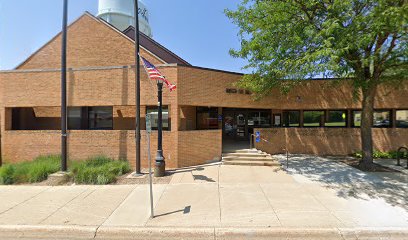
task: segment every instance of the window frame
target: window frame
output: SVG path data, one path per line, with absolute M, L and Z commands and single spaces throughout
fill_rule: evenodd
M 395 126 L 395 128 L 401 129 L 405 129 L 403 128 L 407 129 L 408 127 L 398 127 L 397 124 L 397 112 L 400 111 L 408 111 L 408 109 L 394 109 L 395 113 L 395 115 L 393 117 L 393 126 Z
M 168 127 L 166 127 L 162 126 L 162 130 L 165 131 L 171 131 L 171 124 L 170 109 L 169 105 L 163 105 L 162 108 L 162 110 L 167 109 L 168 113 Z M 156 110 L 157 108 L 157 112 L 159 107 L 154 105 L 148 105 L 150 106 L 146 106 L 145 109 L 146 114 L 148 114 L 148 111 L 151 109 Z M 157 131 L 158 129 L 158 127 L 153 127 L 153 123 L 151 128 L 153 131 Z
M 326 110 L 325 111 L 324 126 L 322 127 L 329 128 L 348 128 L 349 126 L 349 113 L 348 109 L 328 109 Z M 326 124 L 328 120 L 329 116 L 329 112 L 331 112 L 332 111 L 338 111 L 345 112 L 346 116 L 345 121 L 345 126 L 326 126 Z
M 374 109 L 373 114 L 373 120 L 372 127 L 375 128 L 392 128 L 393 126 L 393 113 L 392 109 L 381 108 L 379 109 Z M 374 114 L 377 112 L 388 112 L 389 114 L 389 125 L 387 126 L 374 126 Z
M 219 129 L 219 122 L 218 118 L 219 114 L 218 107 L 209 107 L 197 106 L 195 107 L 196 113 L 196 130 L 215 130 Z M 199 108 L 207 108 L 210 115 L 211 111 L 209 110 L 214 109 L 217 111 L 212 112 L 218 114 L 217 115 L 217 128 L 200 128 L 199 125 L 199 119 L 198 115 L 201 113 L 207 113 L 203 111 L 198 111 Z
M 281 121 L 282 121 L 281 127 L 286 128 L 301 128 L 302 126 L 302 110 L 286 110 L 282 111 L 282 117 Z M 298 112 L 299 114 L 299 121 L 298 126 L 290 126 L 290 124 L 289 122 L 289 126 L 285 126 L 286 123 L 285 114 L 286 113 L 288 112 Z
M 301 119 L 302 117 L 302 127 L 305 128 L 320 128 L 324 127 L 325 123 L 325 116 L 326 118 L 325 111 L 327 110 L 317 110 L 311 109 L 313 110 L 306 109 L 308 110 L 302 110 Z M 304 121 L 305 117 L 304 119 L 305 112 L 323 112 L 322 118 L 323 116 L 323 122 L 318 123 L 321 125 L 317 126 L 307 126 L 303 125 L 306 123 Z

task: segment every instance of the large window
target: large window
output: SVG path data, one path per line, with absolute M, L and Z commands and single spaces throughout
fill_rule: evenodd
M 300 125 L 300 111 L 284 111 L 283 114 L 283 126 L 286 127 L 299 127 Z
M 68 129 L 73 130 L 113 130 L 113 107 L 108 107 L 102 106 L 104 107 L 68 107 Z
M 390 119 L 391 114 L 389 110 L 379 110 L 374 112 L 373 125 L 373 127 L 391 127 L 391 117 Z
M 214 129 L 218 129 L 218 108 L 210 107 L 197 107 L 197 130 Z
M 158 107 L 156 106 L 150 106 L 148 107 L 147 108 L 147 114 L 150 114 L 151 118 L 151 126 L 153 130 L 157 130 L 158 128 Z M 163 106 L 162 109 L 162 114 L 163 126 L 162 124 L 163 130 L 170 130 L 170 122 L 168 106 Z
M 408 128 L 408 110 L 397 110 L 396 113 L 396 127 L 399 128 Z
M 323 126 L 324 118 L 324 111 L 304 111 L 303 116 L 303 126 L 306 127 L 318 127 Z
M 270 111 L 256 111 L 252 112 L 248 112 L 248 126 L 257 127 L 270 127 L 271 125 L 271 115 Z
M 328 127 L 346 127 L 347 125 L 347 111 L 341 110 L 328 110 L 327 113 L 327 117 L 325 122 L 325 126 Z
M 391 127 L 391 119 L 390 117 L 391 115 L 389 110 L 375 110 L 373 116 L 373 127 Z M 361 121 L 362 115 L 361 111 L 353 111 L 353 119 L 352 123 L 353 127 L 360 127 L 361 125 Z

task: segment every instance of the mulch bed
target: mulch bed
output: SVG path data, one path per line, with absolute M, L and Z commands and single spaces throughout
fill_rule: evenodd
M 366 172 L 385 172 L 396 173 L 400 173 L 400 171 L 384 166 L 383 166 L 379 164 L 373 163 L 373 165 L 371 169 L 363 169 L 359 166 L 360 160 L 358 159 L 346 159 L 344 160 L 340 160 L 340 162 L 344 163 L 352 167 L 360 170 Z

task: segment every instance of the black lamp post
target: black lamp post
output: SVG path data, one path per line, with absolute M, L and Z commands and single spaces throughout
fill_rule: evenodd
M 162 144 L 162 96 L 163 80 L 159 80 L 157 81 L 158 93 L 158 147 L 156 157 L 155 167 L 154 176 L 157 177 L 161 177 L 165 176 L 165 163 L 163 155 Z

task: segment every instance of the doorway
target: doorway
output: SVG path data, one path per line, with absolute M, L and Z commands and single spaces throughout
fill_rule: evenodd
M 240 149 L 244 149 L 249 148 L 251 134 L 253 134 L 253 128 L 266 128 L 271 127 L 271 111 L 269 110 L 245 109 L 235 108 L 223 108 L 223 152 L 234 151 Z

